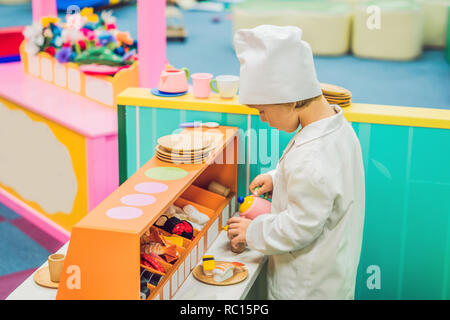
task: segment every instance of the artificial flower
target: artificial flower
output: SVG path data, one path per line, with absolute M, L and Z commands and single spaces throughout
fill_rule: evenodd
M 105 25 L 109 25 L 116 24 L 116 18 L 111 14 L 113 13 L 112 10 L 106 10 L 101 13 L 101 18 Z
M 63 47 L 56 53 L 55 58 L 61 63 L 66 63 L 71 61 L 71 59 L 73 52 L 72 47 Z
M 53 56 L 55 56 L 56 52 L 56 49 L 54 47 L 50 46 L 46 48 L 45 51 L 47 53 Z
M 86 7 L 82 9 L 80 13 L 81 15 L 82 16 L 86 16 L 94 14 L 94 9 L 91 7 Z
M 63 37 L 57 36 L 59 37 L 54 37 L 52 41 L 52 43 L 55 47 L 59 47 L 63 46 L 64 42 L 62 38 Z
M 133 44 L 134 40 L 131 36 L 129 32 L 117 32 L 116 37 L 117 40 L 130 46 Z
M 86 42 L 81 40 L 76 43 L 79 45 L 80 49 L 84 51 L 85 49 L 86 51 Z
M 61 34 L 61 38 L 63 43 L 65 43 L 69 42 L 70 44 L 74 44 L 83 39 L 83 34 L 80 30 L 74 29 L 64 29 Z
M 99 19 L 98 15 L 95 14 L 93 8 L 89 7 L 85 7 L 87 8 L 82 9 L 80 13 L 82 15 L 80 16 L 86 17 L 89 22 L 96 23 L 100 20 Z
M 106 30 L 113 30 L 117 29 L 117 28 L 116 24 L 107 24 L 106 26 Z
M 107 32 L 102 32 L 98 37 L 100 45 L 105 46 L 109 44 L 110 43 L 115 43 L 116 39 L 113 35 Z
M 44 34 L 44 37 L 51 38 L 53 37 L 53 31 L 52 33 L 51 29 L 47 28 L 44 30 L 43 36 Z
M 26 26 L 23 32 L 23 34 L 26 39 L 30 39 L 34 38 L 38 36 L 42 36 L 43 28 L 41 24 L 37 22 L 36 22 L 29 26 Z
M 41 19 L 41 23 L 44 28 L 48 27 L 51 24 L 57 24 L 55 23 L 59 22 L 59 18 L 51 16 L 47 16 L 49 17 L 42 17 Z

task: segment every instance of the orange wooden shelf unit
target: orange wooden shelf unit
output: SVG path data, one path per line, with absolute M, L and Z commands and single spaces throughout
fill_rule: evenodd
M 200 230 L 194 230 L 194 239 L 183 239 L 183 247 L 178 247 L 179 257 L 174 264 L 163 263 L 165 271 L 157 286 L 147 285 L 150 289 L 149 299 L 171 299 L 192 270 L 200 261 L 207 248 L 211 245 L 230 216 L 236 209 L 237 175 L 238 129 L 234 127 L 220 127 L 216 129 L 194 129 L 221 134 L 216 148 L 203 164 L 185 164 L 179 165 L 163 162 L 154 157 L 150 160 L 73 228 L 56 299 L 140 299 L 140 238 L 173 203 L 180 206 L 191 204 L 201 212 L 209 216 L 211 220 Z M 211 181 L 216 181 L 230 188 L 231 192 L 227 198 L 206 190 Z M 162 170 L 164 175 L 152 175 L 155 171 Z M 149 187 L 153 187 L 152 192 L 144 189 Z

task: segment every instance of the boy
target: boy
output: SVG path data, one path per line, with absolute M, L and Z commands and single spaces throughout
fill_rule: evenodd
M 287 146 L 275 170 L 256 177 L 250 185 L 250 191 L 257 196 L 272 191 L 272 208 L 270 213 L 259 216 L 252 221 L 244 218 L 230 218 L 228 236 L 233 246 L 243 243 L 269 256 L 268 273 L 268 298 L 273 299 L 353 299 L 361 247 L 364 215 L 364 175 L 360 144 L 351 126 L 345 119 L 341 108 L 336 105 L 330 106 L 323 96 L 316 76 L 311 48 L 302 38 L 302 32 L 299 28 L 263 25 L 255 28 L 239 30 L 235 37 L 236 52 L 241 64 L 240 103 L 258 109 L 261 121 L 266 122 L 272 127 L 292 133 L 302 127 Z

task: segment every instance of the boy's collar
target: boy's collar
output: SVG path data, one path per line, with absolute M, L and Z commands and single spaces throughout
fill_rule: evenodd
M 345 121 L 342 109 L 337 105 L 331 105 L 337 112 L 337 114 L 311 123 L 300 131 L 297 134 L 295 138 L 295 145 L 299 146 L 321 137 L 325 136 L 338 129 Z

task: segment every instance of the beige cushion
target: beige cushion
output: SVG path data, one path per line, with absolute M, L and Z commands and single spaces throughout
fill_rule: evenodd
M 349 51 L 350 42 L 351 20 L 351 9 L 349 5 L 332 1 L 308 2 L 258 1 L 250 1 L 234 7 L 233 12 L 234 32 L 242 28 L 253 28 L 259 25 L 266 24 L 281 26 L 286 26 L 290 25 L 300 27 L 303 31 L 303 40 L 307 41 L 310 45 L 314 54 L 321 55 L 342 55 Z
M 442 48 L 446 46 L 446 37 L 448 17 L 448 8 L 450 5 L 450 0 L 421 0 L 420 2 L 423 7 L 424 17 L 424 34 L 423 43 L 425 46 L 440 47 Z
M 421 55 L 422 51 L 423 14 L 420 7 L 412 2 L 407 0 L 380 0 L 361 3 L 357 6 L 354 19 L 352 47 L 353 53 L 357 56 L 368 58 L 396 60 L 410 60 L 416 58 Z M 373 29 L 368 27 L 369 18 L 373 15 L 366 12 L 369 5 L 377 5 L 380 9 L 380 29 Z

